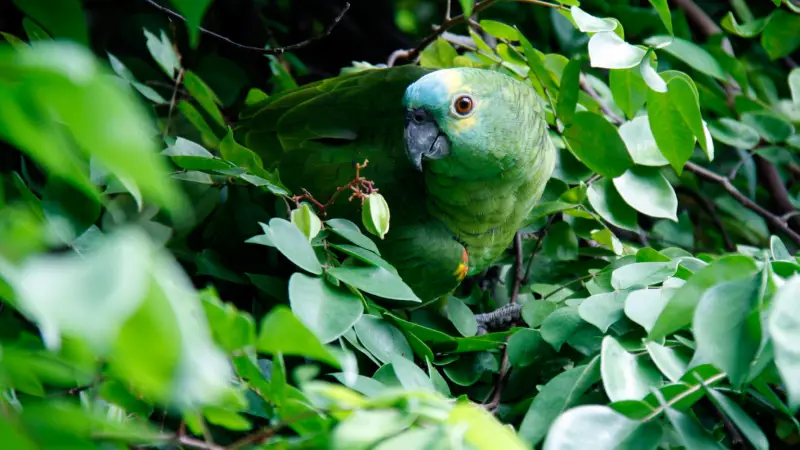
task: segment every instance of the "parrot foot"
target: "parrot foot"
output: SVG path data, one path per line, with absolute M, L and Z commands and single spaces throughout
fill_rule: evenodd
M 521 319 L 521 315 L 522 305 L 518 304 L 508 304 L 488 313 L 476 314 L 475 316 L 478 326 L 477 335 L 485 334 L 491 329 L 501 328 Z

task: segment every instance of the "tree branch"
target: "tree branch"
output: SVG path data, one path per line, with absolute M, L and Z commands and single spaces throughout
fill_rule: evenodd
M 796 245 L 800 246 L 800 235 L 789 227 L 784 220 L 756 203 L 739 191 L 727 178 L 702 167 L 691 162 L 686 162 L 685 169 L 708 181 L 714 182 L 722 186 L 729 194 L 746 207 L 754 211 L 763 217 L 775 228 L 786 234 Z
M 224 36 L 211 31 L 202 27 L 198 27 L 201 32 L 208 35 L 216 38 L 236 47 L 246 50 L 258 52 L 267 55 L 279 55 L 289 51 L 297 50 L 308 46 L 330 35 L 334 29 L 339 23 L 350 8 L 350 4 L 348 1 L 342 10 L 328 27 L 324 31 L 323 33 L 303 41 L 285 46 L 272 49 L 250 46 L 238 43 Z M 182 15 L 163 6 L 155 2 L 155 0 L 143 0 L 147 3 L 165 13 L 182 21 L 186 22 L 186 20 Z

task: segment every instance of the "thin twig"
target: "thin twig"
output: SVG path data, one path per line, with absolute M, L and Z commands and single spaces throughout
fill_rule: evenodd
M 535 256 L 540 248 L 543 242 L 544 237 L 547 232 L 555 219 L 556 215 L 551 215 L 546 224 L 543 228 L 540 235 L 537 237 L 537 241 L 535 246 L 527 263 L 525 272 L 521 283 L 527 283 L 530 277 L 530 273 Z
M 508 364 L 509 366 L 507 338 L 502 353 L 502 360 L 498 378 L 495 385 L 491 399 L 487 404 L 484 400 L 483 406 L 489 411 L 496 412 L 499 406 L 501 397 L 505 386 L 505 379 L 509 371 Z
M 169 108 L 166 120 L 162 134 L 162 137 L 166 137 L 168 133 L 176 103 L 178 91 L 183 79 L 185 71 L 182 67 L 178 73 L 177 77 L 176 77 L 172 94 L 171 99 L 169 104 Z
M 588 95 L 597 101 L 601 109 L 611 121 L 617 124 L 622 124 L 624 121 L 624 119 L 618 115 L 605 104 L 601 100 L 598 94 L 588 82 L 584 74 L 581 72 L 579 79 L 579 84 L 580 88 L 584 90 Z
M 685 169 L 708 181 L 711 181 L 721 185 L 726 191 L 744 206 L 754 211 L 763 217 L 777 229 L 783 232 L 796 244 L 800 246 L 800 235 L 789 227 L 780 217 L 767 210 L 750 199 L 736 188 L 727 178 L 702 167 L 691 162 L 686 162 Z
M 517 300 L 524 276 L 523 267 L 524 262 L 523 260 L 522 241 L 520 233 L 516 232 L 514 239 L 515 259 L 515 273 L 510 300 L 511 305 L 517 303 Z
M 298 207 L 302 200 L 309 200 L 319 209 L 319 213 L 325 216 L 328 208 L 332 205 L 341 193 L 349 189 L 353 192 L 347 201 L 352 201 L 353 198 L 359 198 L 363 202 L 367 195 L 374 192 L 378 192 L 378 189 L 374 187 L 374 182 L 360 176 L 360 171 L 368 166 L 368 160 L 365 160 L 363 164 L 356 164 L 356 171 L 355 178 L 345 185 L 339 187 L 325 204 L 320 203 L 308 190 L 303 189 L 303 194 L 290 197 Z
M 201 32 L 208 35 L 216 38 L 241 49 L 259 52 L 266 55 L 279 55 L 288 51 L 292 51 L 300 49 L 310 45 L 330 35 L 334 29 L 339 23 L 350 8 L 350 4 L 348 1 L 342 10 L 328 27 L 320 34 L 303 41 L 285 46 L 272 49 L 250 46 L 238 43 L 224 36 L 211 31 L 202 27 L 198 27 Z M 157 3 L 153 0 L 143 0 L 147 3 L 167 14 L 186 22 L 186 20 L 182 15 L 163 6 Z
M 418 46 L 410 50 L 397 50 L 391 54 L 387 63 L 389 67 L 393 66 L 396 61 L 401 58 L 410 61 L 415 61 L 423 50 L 445 32 L 450 29 L 465 22 L 468 18 L 463 14 L 444 20 L 442 24 L 434 29 L 434 31 L 423 39 Z M 474 5 L 473 14 L 477 13 L 500 1 L 501 0 L 484 0 Z

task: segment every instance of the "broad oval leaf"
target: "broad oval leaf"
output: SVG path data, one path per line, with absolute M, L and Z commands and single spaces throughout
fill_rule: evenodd
M 653 47 L 658 47 L 697 70 L 722 81 L 726 81 L 725 73 L 719 62 L 706 50 L 694 43 L 674 36 L 657 35 L 646 39 L 645 43 Z
M 361 319 L 355 324 L 355 330 L 359 340 L 377 359 L 386 364 L 391 363 L 396 354 L 408 359 L 413 359 L 413 352 L 409 343 L 402 331 L 384 319 L 370 315 L 362 315 Z
M 643 423 L 630 419 L 605 405 L 582 405 L 568 410 L 559 416 L 553 423 L 543 445 L 543 450 L 583 450 L 589 448 L 615 449 L 628 448 L 643 450 L 656 449 L 662 435 L 661 427 L 654 423 Z
M 642 400 L 649 394 L 652 388 L 660 387 L 663 383 L 661 376 L 658 371 L 644 360 L 628 352 L 612 336 L 606 336 L 603 340 L 601 354 L 601 371 L 604 390 L 611 401 L 632 400 Z
M 721 142 L 736 148 L 745 149 L 751 149 L 758 145 L 760 139 L 757 131 L 748 125 L 730 118 L 722 118 L 717 120 L 710 122 L 708 126 L 712 137 Z
M 329 269 L 327 273 L 345 283 L 365 292 L 384 298 L 403 301 L 422 302 L 398 275 L 379 266 L 366 266 L 362 267 L 354 266 L 342 266 Z
M 359 320 L 363 312 L 363 305 L 361 299 L 345 289 L 331 285 L 321 278 L 313 277 L 297 272 L 292 275 L 289 281 L 289 298 L 292 311 L 302 322 L 318 336 L 321 342 L 327 343 L 341 336 Z
M 774 296 L 771 310 L 767 322 L 768 331 L 774 345 L 775 363 L 786 387 L 790 407 L 794 409 L 800 404 L 800 348 L 798 344 L 800 340 L 800 276 L 795 275 L 777 290 Z
M 592 67 L 611 69 L 622 69 L 631 68 L 637 66 L 645 55 L 646 51 L 630 44 L 621 39 L 614 31 L 603 31 L 597 33 L 590 38 L 588 46 L 590 61 Z
M 634 161 L 637 165 L 650 166 L 661 166 L 668 165 L 669 161 L 665 158 L 659 150 L 658 146 L 651 130 L 649 121 L 647 115 L 642 115 L 634 118 L 630 121 L 624 123 L 620 126 L 618 131 Z
M 677 197 L 672 186 L 657 169 L 637 166 L 630 169 L 621 176 L 614 178 L 613 182 L 620 195 L 631 207 L 644 214 L 654 217 L 670 219 L 677 222 Z
M 597 114 L 587 111 L 582 111 L 575 114 L 573 125 L 564 131 L 564 136 L 569 144 L 573 154 L 589 168 L 602 175 L 613 178 L 621 175 L 634 164 L 624 142 L 614 126 L 603 117 Z
M 293 223 L 281 218 L 271 218 L 268 226 L 263 226 L 265 233 L 269 240 L 282 254 L 299 267 L 307 271 L 317 275 L 322 274 L 322 267 L 311 245 L 304 234 Z

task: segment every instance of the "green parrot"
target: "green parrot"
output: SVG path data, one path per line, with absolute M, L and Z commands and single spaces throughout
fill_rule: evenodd
M 401 277 L 422 301 L 432 301 L 453 291 L 467 275 L 486 269 L 505 250 L 539 198 L 554 168 L 555 150 L 549 138 L 542 101 L 530 86 L 498 71 L 473 68 L 429 69 L 416 66 L 368 69 L 316 82 L 267 98 L 244 122 L 246 145 L 260 156 L 267 168 L 277 168 L 284 184 L 296 194 L 306 189 L 323 203 L 341 186 L 354 179 L 356 164 L 369 160 L 361 175 L 373 181 L 391 209 L 391 226 L 383 240 L 375 239 L 382 257 L 395 267 Z M 344 217 L 359 223 L 360 202 L 347 202 L 343 195 L 327 212 L 329 217 Z

